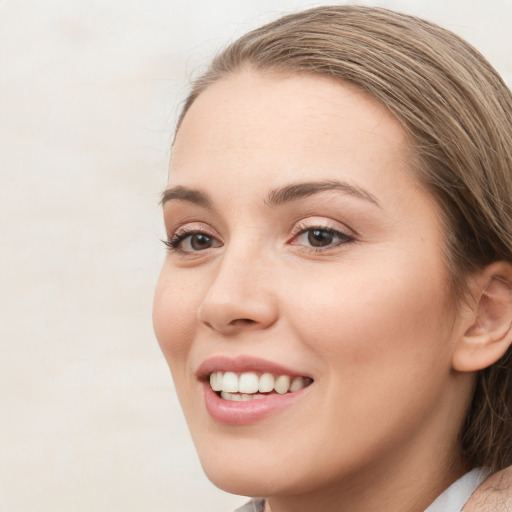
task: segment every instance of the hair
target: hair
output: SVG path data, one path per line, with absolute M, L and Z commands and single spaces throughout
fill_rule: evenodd
M 211 83 L 247 68 L 257 72 L 288 76 L 302 73 L 322 76 L 353 85 L 367 92 L 394 114 L 409 136 L 413 150 L 413 165 L 417 179 L 429 190 L 438 203 L 446 230 L 446 255 L 451 287 L 457 305 L 468 294 L 467 279 L 471 272 L 496 261 L 512 261 L 512 94 L 496 71 L 476 49 L 451 32 L 424 20 L 384 9 L 350 5 L 321 7 L 285 16 L 245 35 L 231 44 L 215 58 L 205 73 L 195 80 L 179 118 L 177 128 L 194 101 Z M 460 437 L 462 452 L 471 467 L 487 467 L 495 471 L 512 464 L 512 347 L 493 365 L 477 373 L 474 395 Z

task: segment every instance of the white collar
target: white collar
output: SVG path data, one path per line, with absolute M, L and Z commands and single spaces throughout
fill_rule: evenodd
M 467 473 L 455 482 L 440 495 L 436 499 L 424 512 L 460 512 L 473 493 L 479 486 L 490 474 L 486 469 L 478 468 Z

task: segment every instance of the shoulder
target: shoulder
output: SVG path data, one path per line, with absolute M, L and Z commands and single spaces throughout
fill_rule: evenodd
M 247 503 L 241 507 L 235 510 L 235 512 L 264 512 L 265 508 L 265 501 L 264 499 L 254 498 Z
M 506 469 L 492 475 L 481 484 L 464 507 L 462 512 L 512 512 L 512 465 Z

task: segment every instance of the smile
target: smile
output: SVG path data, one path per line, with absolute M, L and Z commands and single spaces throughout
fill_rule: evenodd
M 298 369 L 290 369 L 274 362 L 248 356 L 229 357 L 215 356 L 204 361 L 196 371 L 196 375 L 202 387 L 205 407 L 210 416 L 216 423 L 233 426 L 253 425 L 266 418 L 272 417 L 284 411 L 299 401 L 303 402 L 304 397 L 310 393 L 314 379 Z
M 259 374 L 255 372 L 246 372 L 239 374 L 229 371 L 217 371 L 210 374 L 209 381 L 211 389 L 219 395 L 222 399 L 230 401 L 247 401 L 257 399 L 263 399 L 271 395 L 276 394 L 282 395 L 288 393 L 292 393 L 300 390 L 311 384 L 312 379 L 305 377 L 297 376 L 293 377 L 288 375 L 274 375 L 271 373 L 265 373 Z

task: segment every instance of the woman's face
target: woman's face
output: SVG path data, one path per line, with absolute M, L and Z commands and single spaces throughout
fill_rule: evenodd
M 451 369 L 451 353 L 461 329 L 447 290 L 447 272 L 443 263 L 443 234 L 434 201 L 412 177 L 408 142 L 400 125 L 386 109 L 356 88 L 319 77 L 270 78 L 247 71 L 223 79 L 206 88 L 187 113 L 176 138 L 163 210 L 170 245 L 157 286 L 154 305 L 155 332 L 172 372 L 178 394 L 204 469 L 212 481 L 223 489 L 240 494 L 264 496 L 311 491 L 366 476 L 377 481 L 380 467 L 390 475 L 399 472 L 410 478 L 419 467 L 437 467 L 453 449 L 465 404 L 460 405 L 459 388 Z

